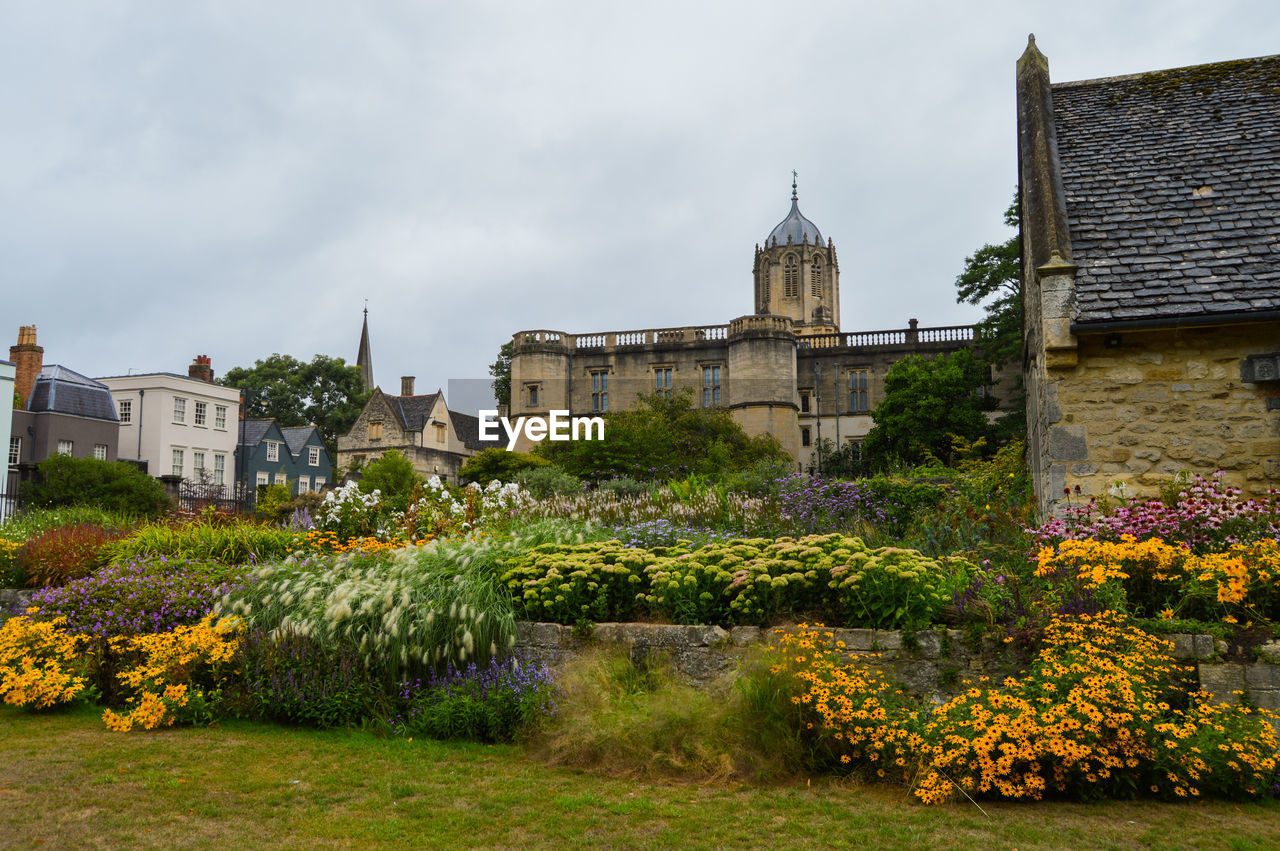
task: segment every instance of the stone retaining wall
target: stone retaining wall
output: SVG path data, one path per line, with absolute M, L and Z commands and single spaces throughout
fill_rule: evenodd
M 668 659 L 677 673 L 691 683 L 707 682 L 730 670 L 750 648 L 763 645 L 770 631 L 754 627 L 679 626 L 636 623 L 599 623 L 587 634 L 573 627 L 542 623 L 518 623 L 516 648 L 528 658 L 555 666 L 602 642 L 624 646 L 634 661 L 659 656 Z M 907 643 L 900 632 L 863 629 L 833 629 L 835 640 L 844 641 L 850 654 L 867 657 L 909 691 L 940 702 L 968 688 L 964 683 L 985 676 L 996 682 L 1024 671 L 1030 657 L 988 638 L 975 648 L 962 631 L 942 629 L 917 633 Z M 1200 686 L 1221 702 L 1238 703 L 1244 697 L 1254 705 L 1280 713 L 1280 641 L 1262 646 L 1259 661 L 1251 663 L 1222 662 L 1219 655 L 1223 650 L 1210 635 L 1171 635 L 1175 657 L 1195 667 Z

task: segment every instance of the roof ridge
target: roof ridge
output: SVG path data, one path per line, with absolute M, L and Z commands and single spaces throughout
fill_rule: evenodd
M 1172 74 L 1217 66 L 1234 65 L 1244 66 L 1250 64 L 1268 61 L 1280 61 L 1280 53 L 1241 59 L 1226 60 L 1140 72 L 1079 80 L 1056 82 L 1051 83 L 1053 88 L 1071 88 L 1115 82 L 1121 82 L 1159 75 Z

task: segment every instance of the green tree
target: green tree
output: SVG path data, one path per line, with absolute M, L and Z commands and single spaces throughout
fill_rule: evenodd
M 91 505 L 104 509 L 150 517 L 158 516 L 168 510 L 168 499 L 160 482 L 129 463 L 104 461 L 91 458 L 76 458 L 63 454 L 54 454 L 38 464 L 36 481 L 23 484 L 25 497 L 31 506 L 45 508 Z
M 493 380 L 491 385 L 497 404 L 510 407 L 511 402 L 511 366 L 513 354 L 513 341 L 508 341 L 500 347 L 498 359 L 488 367 Z
M 1004 223 L 1016 233 L 1003 243 L 982 245 L 971 257 L 966 257 L 964 269 L 956 280 L 957 302 L 984 306 L 985 316 L 977 325 L 977 339 L 988 362 L 996 366 L 1019 360 L 1021 356 L 1022 332 L 1021 326 L 1022 310 L 1020 243 L 1018 232 L 1020 217 L 1020 203 L 1017 193 L 1004 214 Z
M 467 460 L 459 471 L 460 478 L 464 481 L 473 481 L 483 486 L 495 479 L 505 483 L 512 481 L 517 474 L 530 469 L 550 466 L 550 462 L 543 458 L 527 453 L 511 451 L 498 447 L 491 447 L 483 450 Z
M 1004 214 L 1004 223 L 1016 232 L 1004 243 L 984 245 L 965 261 L 964 269 L 956 280 L 957 302 L 984 306 L 985 316 L 976 326 L 976 339 L 987 363 L 996 368 L 1016 368 L 1020 365 L 1022 350 L 1022 305 L 1020 239 L 1018 231 L 1020 223 L 1020 198 L 1016 191 L 1012 201 Z M 1025 393 L 1019 374 L 1013 380 L 1015 389 L 1004 405 L 1006 412 L 997 420 L 992 437 L 999 444 L 1026 437 Z
M 397 450 L 391 449 L 363 466 L 358 487 L 363 493 L 371 493 L 375 490 L 380 491 L 383 502 L 394 510 L 404 510 L 414 489 L 425 483 L 423 477 L 415 471 L 410 460 Z
M 931 456 L 951 465 L 956 460 L 955 439 L 970 443 L 989 438 L 991 430 L 984 412 L 991 404 L 978 393 L 985 383 L 985 366 L 967 349 L 930 359 L 913 355 L 894 363 L 885 377 L 883 398 L 872 414 L 874 425 L 863 443 L 863 452 L 875 468 L 883 469 L 897 462 L 912 465 L 923 463 Z
M 689 392 L 672 397 L 643 396 L 635 409 L 605 413 L 604 440 L 542 441 L 534 452 L 555 463 L 572 475 L 594 481 L 625 477 L 644 481 L 686 476 L 692 473 L 718 479 L 729 473 L 750 468 L 764 459 L 790 463 L 790 458 L 771 435 L 749 438 L 727 410 L 694 408 Z
M 283 427 L 315 424 L 332 457 L 336 457 L 336 443 L 338 436 L 347 432 L 358 417 L 369 395 L 364 392 L 358 367 L 346 364 L 343 359 L 316 354 L 310 362 L 303 362 L 291 356 L 276 353 L 248 368 L 238 367 L 229 370 L 217 383 L 239 389 L 245 396 L 245 418 L 273 418 Z

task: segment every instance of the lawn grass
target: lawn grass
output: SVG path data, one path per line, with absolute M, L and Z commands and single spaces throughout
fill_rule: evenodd
M 771 786 L 639 782 L 541 766 L 515 747 L 381 739 L 361 731 L 314 731 L 239 722 L 213 728 L 118 734 L 105 730 L 95 709 L 35 715 L 0 707 L 0 845 L 19 847 L 313 847 L 423 846 L 442 847 L 702 847 L 1191 848 L 1280 848 L 1280 804 L 1138 802 L 1011 804 L 982 802 L 986 815 L 969 803 L 927 808 L 908 799 L 904 788 L 815 779 Z

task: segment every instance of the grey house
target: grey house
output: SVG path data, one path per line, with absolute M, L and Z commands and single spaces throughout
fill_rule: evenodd
M 42 365 L 22 407 L 13 410 L 10 460 L 26 477 L 34 466 L 55 453 L 109 461 L 118 461 L 119 419 L 109 389 L 101 383 L 60 365 Z

